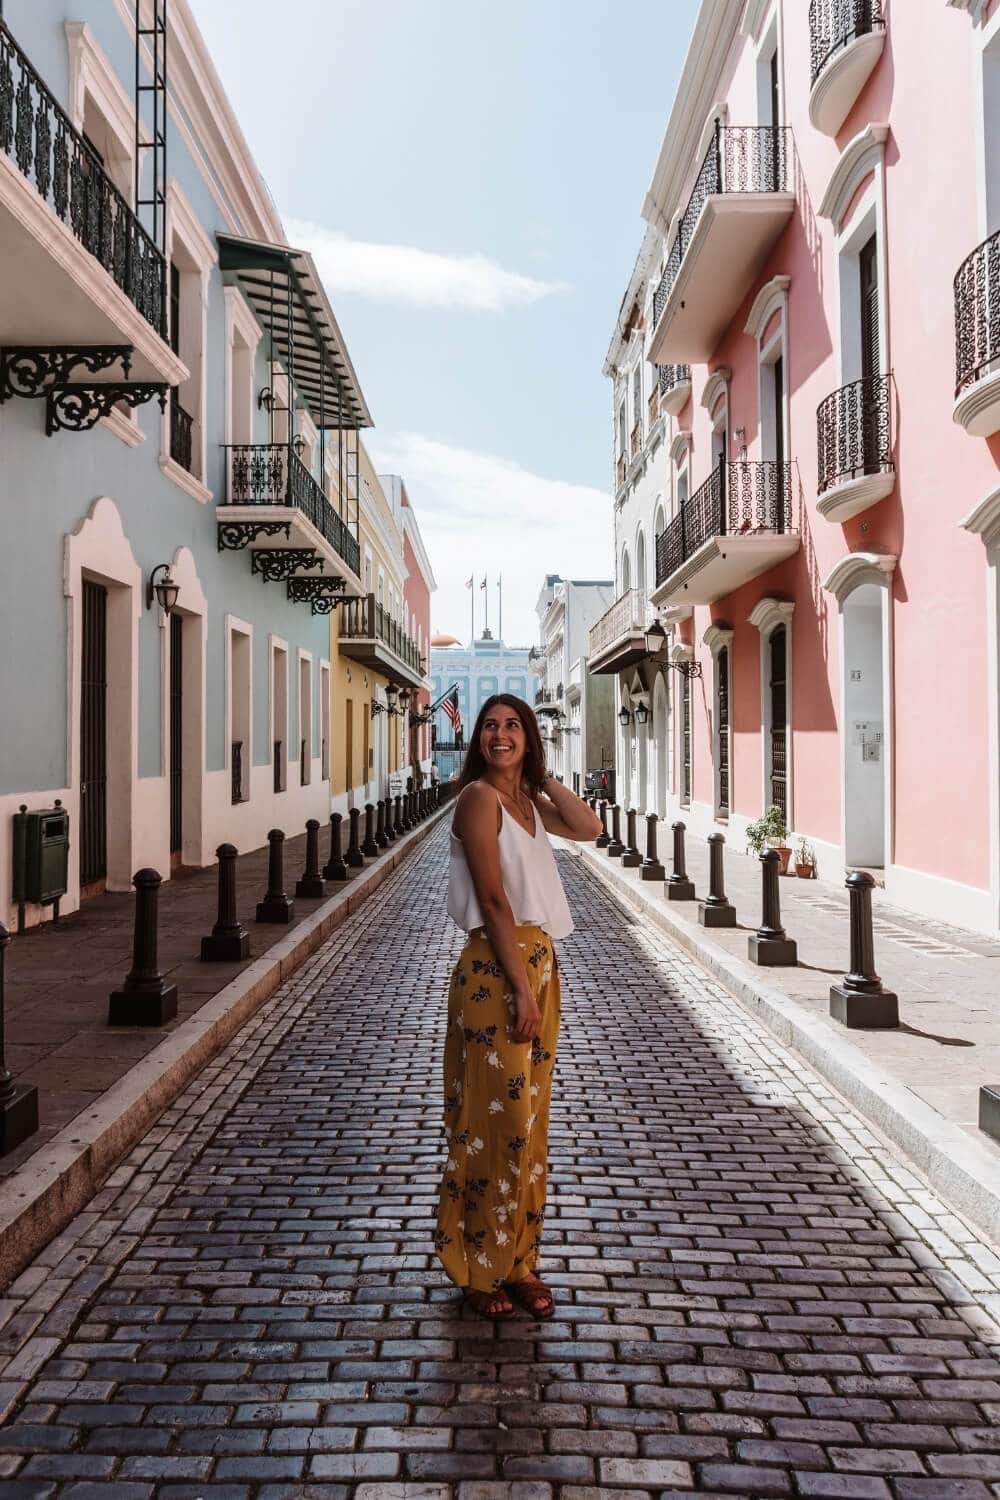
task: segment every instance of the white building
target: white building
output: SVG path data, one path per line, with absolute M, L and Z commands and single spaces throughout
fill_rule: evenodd
M 592 679 L 587 669 L 590 629 L 614 602 L 614 586 L 610 580 L 564 580 L 557 573 L 546 575 L 535 609 L 540 622 L 540 646 L 535 653 L 540 685 L 534 699 L 552 772 L 577 791 L 584 791 L 586 771 L 609 764 L 614 741 L 612 721 L 613 702 L 610 688 L 605 688 L 599 679 Z

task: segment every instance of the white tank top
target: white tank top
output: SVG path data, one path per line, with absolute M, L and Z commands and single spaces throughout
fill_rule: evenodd
M 501 810 L 501 825 L 498 837 L 502 881 L 516 925 L 540 925 L 554 940 L 562 939 L 573 931 L 573 923 L 549 839 L 534 803 L 535 835 L 531 835 L 512 817 L 505 812 L 498 800 Z M 453 831 L 450 836 L 448 913 L 460 928 L 468 931 L 485 925 L 461 840 Z

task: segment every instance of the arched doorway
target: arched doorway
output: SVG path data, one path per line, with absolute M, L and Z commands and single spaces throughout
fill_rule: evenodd
M 652 718 L 654 769 L 654 803 L 652 809 L 662 819 L 666 818 L 669 786 L 670 733 L 669 728 L 669 702 L 667 684 L 663 673 L 658 671 L 655 676 L 653 688 L 653 714 Z

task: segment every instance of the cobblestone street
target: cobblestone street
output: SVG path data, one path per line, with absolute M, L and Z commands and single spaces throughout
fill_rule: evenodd
M 578 929 L 563 947 L 564 1017 L 553 1105 L 549 1207 L 542 1272 L 560 1297 L 554 1321 L 492 1324 L 465 1314 L 429 1251 L 441 1150 L 439 1065 L 447 978 L 461 940 L 444 916 L 446 826 L 345 923 L 163 1118 L 93 1202 L 8 1290 L 2 1309 L 0 1497 L 275 1499 L 297 1496 L 482 1500 L 589 1500 L 598 1495 L 819 1496 L 861 1500 L 974 1500 L 1000 1494 L 1000 1361 L 994 1357 L 1000 1260 L 821 1082 L 665 938 L 617 906 L 577 859 L 559 855 Z

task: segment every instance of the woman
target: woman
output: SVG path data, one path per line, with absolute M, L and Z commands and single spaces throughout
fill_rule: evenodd
M 522 699 L 502 693 L 488 699 L 479 714 L 467 751 L 450 843 L 449 914 L 469 935 L 451 979 L 444 1061 L 445 1113 L 448 1154 L 440 1190 L 435 1247 L 445 1270 L 478 1314 L 494 1319 L 513 1315 L 515 1301 L 540 1319 L 554 1314 L 553 1294 L 535 1274 L 544 1212 L 549 1104 L 559 1026 L 560 990 L 554 943 L 572 932 L 572 921 L 547 835 L 583 841 L 597 837 L 602 825 L 587 805 L 547 773 L 536 717 Z

